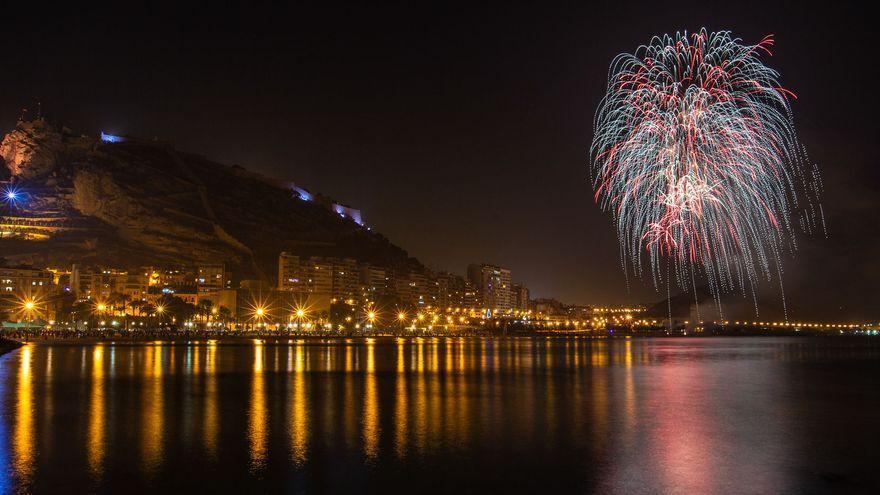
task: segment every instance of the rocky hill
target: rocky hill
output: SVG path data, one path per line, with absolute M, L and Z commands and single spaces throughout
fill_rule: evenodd
M 346 256 L 385 267 L 420 268 L 419 263 L 387 239 L 313 201 L 305 201 L 281 183 L 238 167 L 220 164 L 197 155 L 176 150 L 167 143 L 126 138 L 113 142 L 97 137 L 80 135 L 40 120 L 19 123 L 0 143 L 0 180 L 6 192 L 0 211 L 0 255 L 10 261 L 49 265 L 64 265 L 74 262 L 130 267 L 157 264 L 183 264 L 223 261 L 244 278 L 274 279 L 279 251 L 291 251 L 304 255 Z

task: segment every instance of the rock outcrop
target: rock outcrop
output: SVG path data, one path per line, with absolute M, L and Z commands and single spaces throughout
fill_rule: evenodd
M 42 264 L 66 264 L 77 261 L 127 267 L 149 264 L 183 264 L 224 261 L 247 278 L 274 279 L 279 251 L 291 251 L 304 255 L 345 256 L 387 267 L 419 268 L 418 262 L 384 238 L 318 204 L 301 200 L 277 182 L 235 166 L 222 165 L 200 156 L 176 150 L 167 143 L 130 139 L 112 144 L 55 128 L 41 120 L 22 122 L 3 139 L 0 149 L 12 185 L 21 192 L 22 200 L 0 207 L 4 233 L 0 238 L 0 256 Z
M 6 135 L 0 144 L 0 154 L 12 176 L 28 179 L 40 176 L 50 171 L 57 162 L 62 146 L 62 136 L 43 119 L 19 122 L 15 130 Z

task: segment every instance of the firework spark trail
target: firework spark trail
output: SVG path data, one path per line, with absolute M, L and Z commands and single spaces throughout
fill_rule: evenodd
M 824 225 L 820 206 L 816 208 L 821 185 L 817 167 L 810 164 L 795 132 L 789 102 L 795 95 L 780 86 L 777 72 L 763 64 L 761 57 L 769 54 L 774 41 L 770 35 L 755 45 L 746 45 L 726 31 L 711 33 L 703 31 L 655 37 L 632 54 L 619 54 L 611 64 L 607 91 L 596 113 L 592 150 L 596 201 L 615 218 L 625 270 L 641 276 L 649 265 L 655 287 L 663 280 L 661 265 L 671 265 L 673 275 L 665 277 L 667 285 L 673 276 L 680 287 L 690 290 L 699 276 L 706 279 L 717 301 L 719 294 L 737 289 L 754 293 L 760 278 L 771 279 L 775 271 L 781 282 L 781 253 L 796 249 L 792 217 L 798 214 L 801 228 L 809 233 Z M 799 202 L 799 192 L 808 200 Z

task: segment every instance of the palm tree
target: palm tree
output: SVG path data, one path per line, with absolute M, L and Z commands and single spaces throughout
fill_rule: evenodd
M 132 316 L 141 316 L 142 309 L 146 302 L 139 300 L 134 300 L 129 304 L 129 308 L 130 308 L 132 312 Z
M 208 299 L 202 299 L 198 302 L 197 311 L 200 317 L 202 317 L 203 321 L 207 322 L 210 316 L 213 305 L 212 301 Z
M 79 317 L 85 315 L 87 322 L 91 320 L 91 316 L 93 312 L 93 305 L 88 301 L 78 301 L 73 304 L 70 312 L 73 325 L 74 329 L 78 328 L 77 327 L 77 321 Z
M 221 305 L 218 309 L 218 315 L 221 320 L 224 324 L 224 326 L 227 325 L 231 317 L 231 313 L 230 309 L 226 307 Z

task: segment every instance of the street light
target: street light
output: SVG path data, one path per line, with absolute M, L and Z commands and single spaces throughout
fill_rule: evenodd
M 22 304 L 22 309 L 25 315 L 26 322 L 28 323 L 28 329 L 30 329 L 34 314 L 36 310 L 37 305 L 34 299 L 25 299 Z
M 155 313 L 158 315 L 159 319 L 159 326 L 161 327 L 162 322 L 162 318 L 165 311 L 165 307 L 162 305 L 157 305 L 155 308 Z

